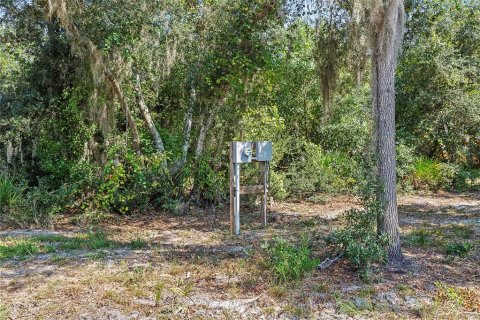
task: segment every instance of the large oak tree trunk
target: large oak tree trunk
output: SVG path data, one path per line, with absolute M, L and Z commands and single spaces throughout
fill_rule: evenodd
M 377 157 L 377 172 L 380 184 L 379 197 L 383 211 L 378 217 L 378 231 L 387 235 L 390 241 L 388 247 L 389 262 L 393 264 L 400 264 L 403 260 L 400 242 L 397 204 L 396 183 L 395 125 L 395 70 L 397 57 L 403 33 L 404 11 L 402 0 L 391 0 L 387 2 L 377 0 L 377 20 L 372 22 L 371 29 L 372 35 L 372 90 L 375 126 L 374 137 L 374 144 Z
M 140 77 L 137 73 L 136 78 L 136 82 L 135 89 L 137 102 L 143 116 L 148 127 L 154 142 L 156 148 L 161 154 L 165 151 L 163 142 L 152 118 L 149 110 L 145 103 L 141 87 Z

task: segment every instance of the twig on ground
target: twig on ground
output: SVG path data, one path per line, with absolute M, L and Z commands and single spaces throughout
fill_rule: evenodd
M 337 257 L 331 258 L 327 258 L 321 263 L 317 266 L 317 270 L 324 270 L 329 267 L 337 261 L 343 256 L 343 253 L 341 253 L 336 256 Z

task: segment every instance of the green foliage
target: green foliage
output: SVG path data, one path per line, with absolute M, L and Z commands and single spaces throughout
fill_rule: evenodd
M 408 8 L 410 19 L 408 20 L 403 52 L 397 70 L 397 106 L 396 110 L 398 137 L 416 148 L 417 153 L 426 157 L 474 166 L 478 166 L 478 130 L 480 123 L 480 114 L 477 109 L 480 101 L 479 87 L 480 49 L 478 38 L 479 31 L 478 22 L 480 18 L 479 2 L 469 1 L 461 3 L 454 0 L 441 1 L 414 2 Z
M 312 23 L 296 18 L 278 2 L 259 0 L 245 2 L 211 1 L 196 2 L 172 1 L 157 3 L 141 0 L 135 4 L 104 1 L 67 7 L 68 20 L 74 24 L 80 37 L 91 42 L 99 51 L 85 50 L 60 23 L 63 19 L 46 19 L 33 3 L 12 2 L 0 19 L 0 109 L 0 154 L 0 174 L 11 178 L 13 185 L 5 181 L 0 182 L 1 219 L 22 226 L 51 223 L 59 213 L 77 213 L 92 221 L 113 212 L 125 214 L 154 207 L 182 213 L 187 197 L 196 196 L 197 204 L 217 204 L 228 198 L 228 140 L 272 140 L 275 154 L 271 166 L 271 195 L 279 199 L 290 197 L 314 200 L 317 193 L 356 193 L 365 180 L 361 167 L 371 141 L 372 125 L 368 62 L 347 33 L 348 3 L 333 5 L 346 20 L 327 25 L 321 18 L 316 31 Z M 477 2 L 435 1 L 408 2 L 407 32 L 397 71 L 397 142 L 399 187 L 403 190 L 428 189 L 476 190 L 480 187 L 479 140 L 480 115 L 478 21 L 480 12 Z M 132 152 L 132 132 L 118 103 L 118 96 L 102 75 L 106 66 L 112 73 L 138 127 L 142 156 Z M 153 145 L 150 131 L 137 105 L 135 79 L 137 73 L 141 80 L 143 96 L 167 151 L 160 156 Z M 203 154 L 198 159 L 194 151 L 199 134 L 211 114 L 213 121 L 207 132 Z M 242 168 L 242 183 L 257 184 L 258 170 L 252 166 Z M 184 135 L 184 118 L 189 105 L 192 109 L 192 127 L 189 137 Z M 189 140 L 185 166 L 176 167 L 184 153 L 183 142 Z M 97 19 L 107 11 L 110 19 Z M 279 17 L 279 12 L 287 12 L 286 20 Z
M 413 184 L 417 189 L 435 190 L 452 188 L 455 177 L 458 171 L 458 167 L 454 165 L 440 162 L 425 158 L 418 158 L 414 165 L 414 170 L 412 174 Z
M 305 194 L 310 194 L 316 192 L 339 192 L 351 190 L 356 183 L 356 170 L 357 166 L 356 162 L 343 153 L 330 151 L 325 151 L 320 147 L 312 143 L 305 143 L 292 150 L 289 156 L 295 157 L 292 162 L 286 174 L 287 179 L 286 184 L 287 191 L 293 196 L 300 197 Z
M 139 249 L 146 246 L 146 242 L 140 239 L 136 239 L 128 243 L 120 243 L 110 240 L 104 232 L 100 231 L 91 231 L 84 234 L 79 234 L 71 237 L 62 235 L 43 235 L 33 236 L 29 238 L 11 239 L 7 238 L 0 241 L 0 260 L 11 259 L 15 257 L 20 258 L 25 258 L 32 255 L 38 254 L 63 252 L 65 251 L 80 250 L 93 251 L 107 248 L 111 248 L 123 246 L 128 246 L 133 249 Z
M 6 176 L 2 176 L 4 177 L 0 177 L 0 213 L 4 212 L 18 204 L 21 198 L 22 189 L 17 186 L 12 180 L 12 179 Z
M 20 257 L 22 258 L 31 255 L 39 253 L 40 251 L 39 247 L 32 241 L 25 240 L 19 242 L 14 245 L 0 245 L 0 260 L 10 259 L 14 257 Z
M 372 265 L 376 263 L 385 263 L 387 256 L 386 247 L 388 243 L 388 239 L 386 235 L 379 235 L 376 230 L 376 220 L 379 208 L 377 203 L 373 203 L 366 206 L 364 210 L 351 209 L 344 214 L 346 222 L 345 228 L 333 232 L 327 239 L 327 243 L 333 245 L 335 251 L 343 253 L 353 268 L 361 271 L 363 277 L 367 280 Z
M 404 238 L 406 244 L 418 247 L 423 247 L 428 246 L 434 243 L 434 241 L 432 233 L 426 229 L 422 228 L 411 232 L 407 235 Z
M 445 253 L 449 255 L 459 256 L 462 257 L 467 256 L 469 252 L 473 249 L 473 245 L 471 243 L 465 242 L 450 242 L 446 244 L 445 249 Z
M 267 259 L 267 265 L 272 271 L 277 281 L 281 283 L 298 280 L 304 277 L 304 276 L 318 265 L 319 261 L 320 260 L 311 258 L 311 250 L 305 238 L 303 238 L 300 244 L 296 246 L 288 242 L 285 239 L 277 238 L 271 243 L 266 243 L 263 247 L 268 256 Z
M 220 174 L 213 169 L 208 158 L 204 157 L 199 160 L 195 178 L 196 187 L 196 191 L 200 193 L 203 200 L 212 203 L 218 203 L 224 198 L 225 190 L 228 185 L 227 176 L 226 174 Z
M 100 209 L 105 210 L 111 210 L 125 214 L 130 212 L 135 209 L 144 209 L 154 197 L 166 197 L 172 194 L 174 189 L 171 185 L 169 190 L 163 188 L 168 185 L 169 181 L 164 167 L 165 163 L 165 157 L 155 154 L 148 157 L 138 157 L 134 152 L 128 152 L 121 155 L 117 155 L 105 165 L 97 193 L 95 197 L 95 201 Z

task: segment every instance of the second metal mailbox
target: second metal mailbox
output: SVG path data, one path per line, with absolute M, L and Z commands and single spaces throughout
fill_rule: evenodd
M 272 142 L 270 141 L 258 141 L 260 142 L 255 142 L 256 156 L 256 160 L 259 161 L 271 161 L 272 159 Z

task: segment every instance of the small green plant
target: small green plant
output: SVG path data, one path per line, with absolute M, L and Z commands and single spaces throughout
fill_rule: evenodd
M 453 224 L 452 225 L 448 227 L 448 230 L 452 232 L 455 237 L 458 237 L 464 239 L 468 239 L 472 237 L 475 233 L 473 226 L 469 225 Z
M 429 245 L 433 243 L 432 234 L 429 230 L 422 228 L 411 232 L 404 237 L 404 242 L 409 245 L 413 246 L 417 246 L 424 247 Z
M 9 314 L 8 306 L 1 303 L 0 304 L 0 320 L 5 320 L 10 319 Z
M 296 246 L 281 238 L 276 238 L 272 243 L 266 244 L 263 247 L 267 253 L 268 257 L 267 262 L 267 266 L 272 270 L 277 281 L 283 283 L 290 281 L 298 280 L 304 277 L 304 276 L 318 265 L 320 259 L 311 259 L 311 250 L 308 245 L 307 240 L 303 238 L 300 245 Z
M 341 312 L 346 314 L 349 316 L 353 317 L 358 315 L 362 312 L 361 311 L 355 304 L 352 300 L 346 300 L 338 299 L 337 302 L 336 302 L 340 311 Z
M 333 245 L 334 251 L 343 253 L 353 268 L 360 271 L 362 276 L 366 281 L 369 277 L 369 274 L 372 264 L 385 262 L 387 257 L 386 247 L 388 243 L 388 239 L 386 235 L 378 234 L 375 229 L 376 225 L 376 218 L 379 207 L 374 204 L 370 204 L 363 210 L 354 209 L 347 211 L 344 215 L 346 222 L 346 228 L 332 232 L 327 239 L 327 243 Z
M 444 163 L 427 158 L 418 158 L 414 164 L 413 177 L 413 184 L 416 189 L 438 190 L 441 189 L 452 189 L 455 177 L 457 176 L 459 169 L 457 166 L 448 163 Z
M 132 240 L 129 245 L 132 250 L 136 250 L 141 249 L 147 246 L 147 242 L 145 240 L 137 238 L 137 239 Z
M 5 176 L 0 178 L 0 210 L 11 207 L 15 205 L 19 202 L 21 195 L 21 190 L 14 183 L 10 178 Z
M 4 244 L 0 245 L 0 260 L 10 259 L 15 257 L 24 258 L 31 255 L 41 252 L 40 248 L 37 244 L 30 240 L 22 240 L 12 244 Z
M 160 302 L 163 296 L 164 291 L 166 286 L 164 282 L 160 281 L 159 281 L 155 283 L 154 288 L 154 290 L 155 302 L 157 306 Z
M 445 250 L 446 254 L 451 255 L 463 257 L 467 256 L 469 252 L 473 249 L 473 245 L 471 243 L 465 242 L 450 242 L 445 246 Z

